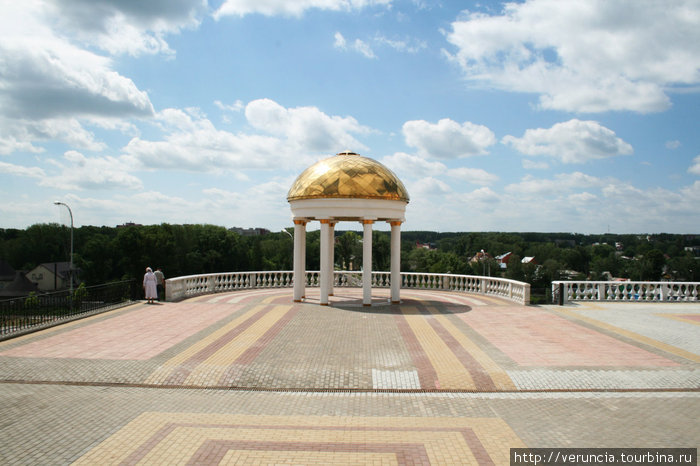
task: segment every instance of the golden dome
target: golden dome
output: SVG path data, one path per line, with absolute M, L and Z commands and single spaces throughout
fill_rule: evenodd
M 409 201 L 409 196 L 403 184 L 393 172 L 379 162 L 352 152 L 346 151 L 322 160 L 308 168 L 298 176 L 289 191 L 287 197 L 288 201 L 317 198 L 355 198 Z

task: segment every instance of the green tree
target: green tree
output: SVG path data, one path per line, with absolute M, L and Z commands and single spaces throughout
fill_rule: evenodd
M 337 238 L 335 249 L 335 260 L 342 270 L 353 270 L 358 269 L 361 264 L 362 252 L 362 244 L 360 241 L 360 237 L 355 231 L 346 231 Z

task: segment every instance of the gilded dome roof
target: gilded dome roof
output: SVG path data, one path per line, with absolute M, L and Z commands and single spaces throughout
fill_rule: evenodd
M 395 174 L 382 164 L 372 159 L 361 156 L 355 153 L 346 151 L 320 161 L 311 166 L 299 175 L 290 189 L 287 196 L 288 201 L 317 198 L 355 198 L 409 201 L 409 196 L 403 184 Z

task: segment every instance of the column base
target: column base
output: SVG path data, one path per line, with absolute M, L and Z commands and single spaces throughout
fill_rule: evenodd
M 293 300 L 293 302 L 296 302 L 299 303 L 303 301 L 300 299 L 297 299 Z
M 363 307 L 371 307 L 371 304 L 367 304 L 363 303 Z
M 320 303 L 321 306 L 329 306 L 329 303 Z
M 398 301 L 393 301 L 392 299 L 391 304 L 400 304 L 401 301 L 400 300 Z

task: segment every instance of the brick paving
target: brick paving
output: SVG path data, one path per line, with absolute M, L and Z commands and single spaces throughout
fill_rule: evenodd
M 240 291 L 151 306 L 138 304 L 0 343 L 0 464 L 400 464 L 508 464 L 509 447 L 698 447 L 700 443 L 700 324 L 700 306 L 693 304 L 586 303 L 581 305 L 525 307 L 491 297 L 403 289 L 401 306 L 391 305 L 384 290 L 375 291 L 372 308 L 362 308 L 361 290 L 336 288 L 329 307 L 318 305 L 317 290 L 309 290 L 306 303 L 291 303 L 291 290 Z

